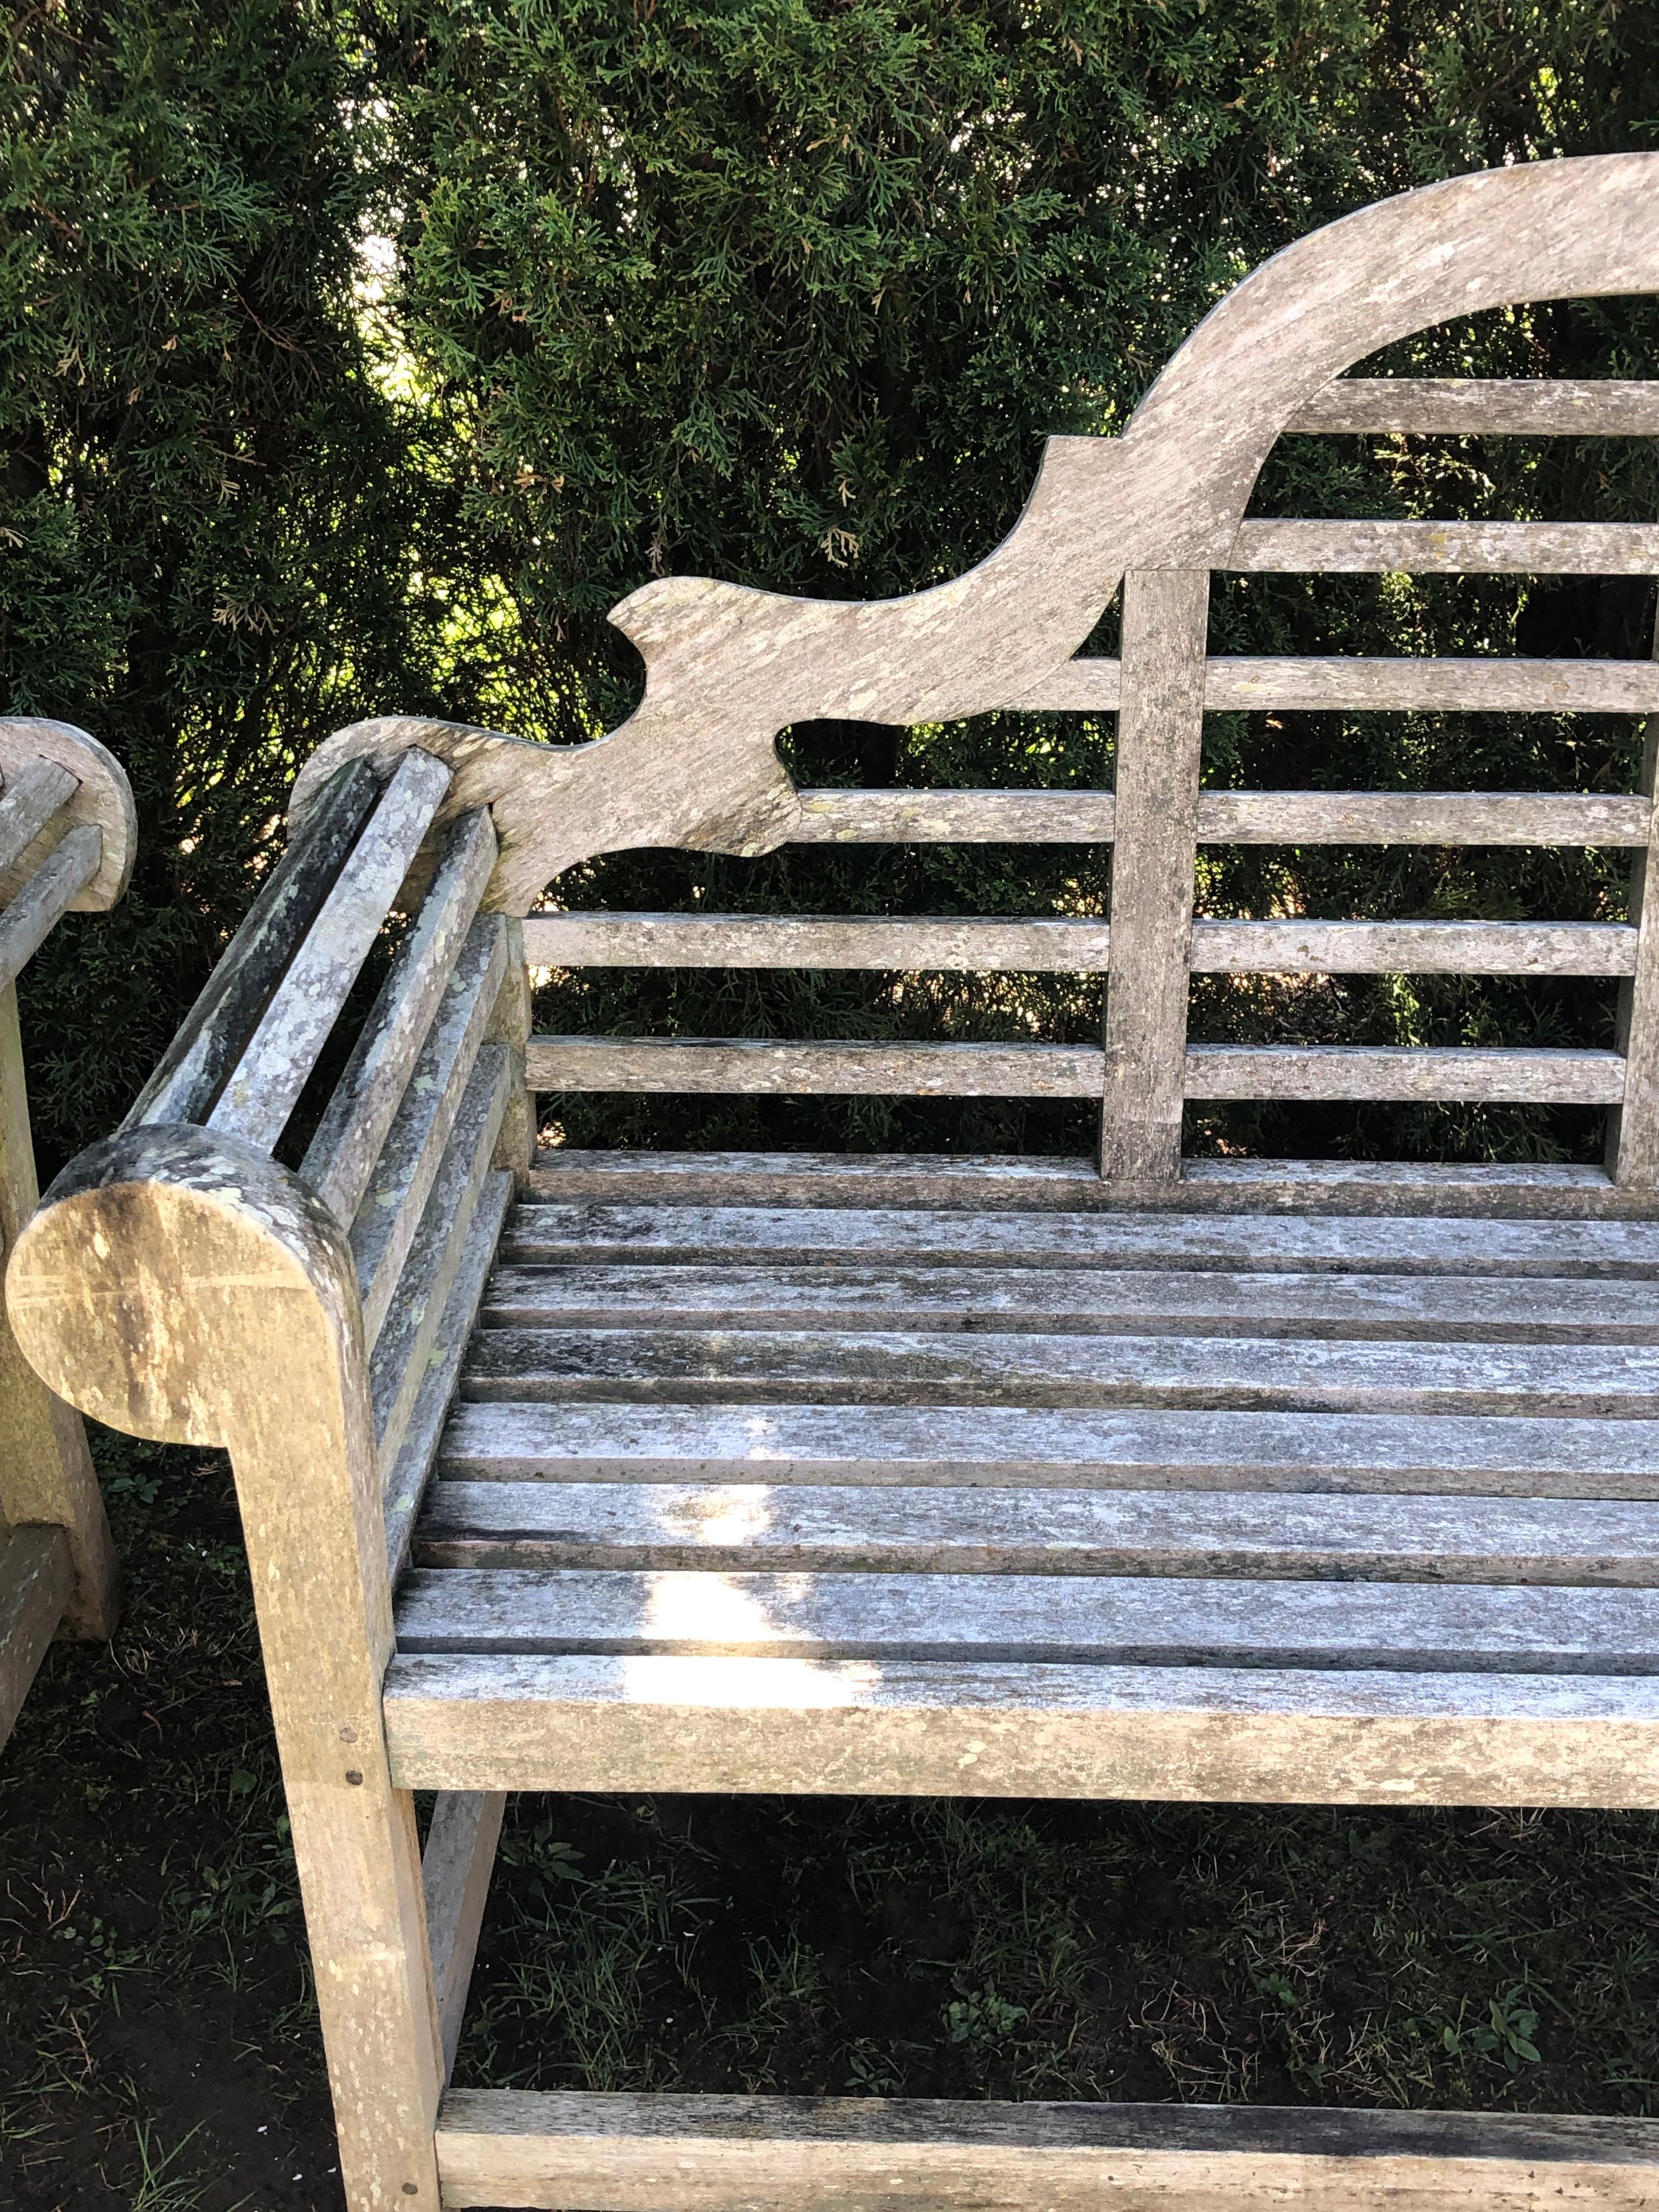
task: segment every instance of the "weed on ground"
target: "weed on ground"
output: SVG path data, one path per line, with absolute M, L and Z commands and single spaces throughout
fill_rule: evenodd
M 1651 1816 L 872 1800 L 521 1797 L 510 1805 L 458 2067 L 460 2081 L 513 2086 L 1443 2106 L 1644 2113 L 1659 2081 L 1659 1820 Z M 128 1580 L 127 1612 L 113 1646 L 58 1646 L 0 1762 L 0 2203 L 7 2212 L 338 2212 L 341 2198 L 291 1857 L 229 1476 L 222 1458 L 98 1437 L 97 1449 Z

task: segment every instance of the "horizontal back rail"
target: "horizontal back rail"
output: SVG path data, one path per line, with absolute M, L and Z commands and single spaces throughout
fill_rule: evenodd
M 1291 433 L 1659 436 L 1659 380 L 1341 378 L 1298 408 L 1285 427 Z
M 1212 657 L 1206 662 L 1204 705 L 1206 713 L 1243 711 L 1336 711 L 1645 714 L 1659 710 L 1659 664 L 1644 660 L 1326 656 L 1298 658 Z M 1121 690 L 1121 662 L 1105 657 L 1079 656 L 1064 664 L 1048 678 L 1009 697 L 1008 707 L 1024 711 L 1115 713 Z
M 1238 573 L 1513 574 L 1648 576 L 1659 573 L 1659 524 L 1318 520 L 1253 520 L 1242 524 L 1221 568 Z

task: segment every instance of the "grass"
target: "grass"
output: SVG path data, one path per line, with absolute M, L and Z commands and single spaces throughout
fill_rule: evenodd
M 870 1800 L 520 1797 L 508 1809 L 458 2077 L 507 2085 L 1450 2106 L 1638 2113 L 1659 2108 L 1659 1822 L 1654 1816 Z M 295 1881 L 233 1500 L 222 1459 L 101 1438 L 97 1449 L 129 1577 L 128 1610 L 113 1647 L 57 1647 L 0 1766 L 0 2201 L 9 2212 L 337 2212 L 341 2202 Z

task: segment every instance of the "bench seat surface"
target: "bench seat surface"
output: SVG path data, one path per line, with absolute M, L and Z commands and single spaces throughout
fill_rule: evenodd
M 414 1786 L 856 1790 L 1620 1804 L 1659 1803 L 1659 1222 L 1620 1219 L 896 1207 L 879 1174 L 838 1178 L 836 1204 L 720 1204 L 671 1175 L 624 1202 L 530 1197 L 507 1214 L 399 1592 L 386 1711 L 395 1766 Z

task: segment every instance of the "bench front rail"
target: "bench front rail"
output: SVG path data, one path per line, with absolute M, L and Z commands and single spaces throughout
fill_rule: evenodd
M 107 750 L 81 730 L 42 719 L 0 720 L 0 1249 L 9 1255 L 38 1198 L 16 994 L 17 977 L 65 912 L 106 910 L 122 895 L 134 858 L 134 814 L 127 779 Z M 0 1746 L 3 1745 L 53 1635 L 102 1638 L 112 1633 L 118 1613 L 118 1573 L 80 1416 L 40 1383 L 0 1317 Z
M 295 785 L 289 849 L 122 1132 L 70 1164 L 20 1243 L 7 1283 L 18 1339 L 48 1382 L 135 1434 L 228 1445 L 236 1474 L 352 2205 L 674 2207 L 1282 2203 L 1650 2205 L 1659 2194 L 1655 2125 L 1635 2120 L 446 2091 L 507 1790 L 875 1791 L 1443 1804 L 1659 1806 L 1659 1206 L 1653 1195 L 1652 951 L 1639 898 L 1629 925 L 1194 921 L 1194 854 L 1205 837 L 1605 842 L 1648 854 L 1652 795 L 1202 793 L 1198 747 L 1206 707 L 1305 702 L 1643 711 L 1659 706 L 1653 665 L 1209 660 L 1209 574 L 1231 565 L 1659 569 L 1653 530 L 1243 521 L 1255 471 L 1280 430 L 1389 426 L 1652 432 L 1653 387 L 1347 382 L 1350 364 L 1435 319 L 1527 297 L 1659 289 L 1659 156 L 1619 157 L 1461 179 L 1351 217 L 1267 264 L 1200 326 L 1119 440 L 1056 440 L 1021 525 L 979 570 L 909 601 L 831 605 L 667 579 L 617 611 L 648 664 L 640 712 L 594 744 L 554 750 L 462 726 L 388 718 L 331 738 Z M 531 1036 L 527 963 L 1066 968 L 1104 975 L 1103 1046 L 905 1046 Z M 1101 921 L 638 916 L 531 912 L 562 871 L 592 854 L 650 845 L 752 854 L 797 838 L 1113 839 L 1112 911 Z M 582 1087 L 1034 1092 L 1101 1099 L 1099 1163 L 532 1153 L 532 1094 Z M 1194 969 L 1583 973 L 1629 987 L 1620 1051 L 1405 1053 L 1189 1047 L 1185 1005 Z M 1186 1097 L 1565 1098 L 1614 1110 L 1611 1171 L 1188 1163 L 1178 1149 Z M 1000 706 L 1083 703 L 1119 716 L 1114 793 L 796 793 L 773 739 L 808 715 L 915 721 Z M 387 976 L 301 1151 L 319 1063 L 390 915 Z M 1121 582 L 1121 661 L 1073 658 Z M 438 1793 L 422 1856 L 412 1793 Z

